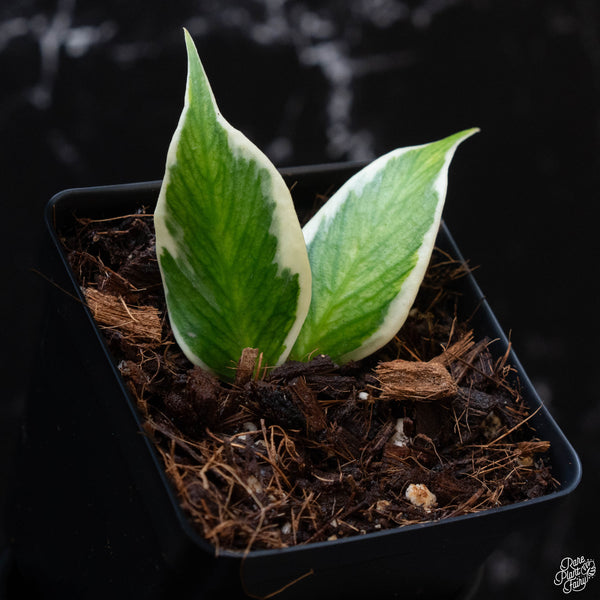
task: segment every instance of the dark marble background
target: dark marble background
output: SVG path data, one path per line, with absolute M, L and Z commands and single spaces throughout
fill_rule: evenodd
M 600 193 L 600 4 L 595 0 L 235 0 L 215 0 L 100 2 L 4 0 L 0 6 L 0 93 L 1 253 L 2 376 L 0 402 L 0 503 L 4 506 L 7 479 L 37 338 L 42 282 L 35 273 L 43 205 L 56 192 L 64 188 L 161 179 L 166 151 L 182 105 L 185 71 L 185 52 L 181 27 L 186 26 L 195 38 L 223 114 L 281 166 L 372 158 L 395 147 L 432 141 L 465 127 L 480 126 L 483 132 L 460 147 L 453 165 L 445 217 L 461 249 L 477 269 L 477 278 L 545 402 L 583 458 L 584 481 L 566 508 L 553 516 L 546 531 L 532 538 L 516 534 L 489 560 L 477 598 L 539 600 L 561 596 L 551 583 L 563 555 L 582 555 L 600 562 L 600 546 L 591 522 L 598 526 L 597 491 L 599 461 L 600 407 L 597 378 L 599 351 L 597 218 Z M 581 597 L 600 597 L 599 575 Z M 7 543 L 0 519 L 0 547 Z

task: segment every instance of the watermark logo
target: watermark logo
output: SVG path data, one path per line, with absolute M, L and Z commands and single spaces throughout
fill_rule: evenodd
M 594 560 L 581 556 L 576 558 L 567 557 L 563 558 L 560 564 L 560 568 L 555 575 L 554 580 L 554 584 L 561 587 L 563 592 L 567 594 L 584 590 L 588 584 L 589 580 L 593 578 L 596 572 L 596 568 Z

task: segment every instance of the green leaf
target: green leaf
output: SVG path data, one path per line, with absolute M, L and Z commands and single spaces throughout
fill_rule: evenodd
M 191 361 L 227 379 L 233 378 L 235 365 L 245 347 L 259 348 L 266 364 L 277 365 L 285 360 L 299 332 L 310 302 L 311 275 L 303 236 L 287 186 L 267 157 L 221 116 L 193 42 L 186 30 L 185 35 L 188 57 L 188 73 L 184 107 L 167 155 L 166 169 L 155 213 L 156 245 L 171 324 L 177 343 Z
M 312 299 L 309 313 L 291 354 L 293 359 L 304 360 L 314 352 L 326 354 L 339 363 L 360 359 L 374 352 L 392 339 L 404 322 L 413 303 L 430 259 L 440 222 L 447 185 L 447 173 L 450 161 L 459 143 L 478 130 L 471 129 L 430 144 L 394 150 L 371 163 L 345 183 L 329 200 L 304 228 L 312 274 Z

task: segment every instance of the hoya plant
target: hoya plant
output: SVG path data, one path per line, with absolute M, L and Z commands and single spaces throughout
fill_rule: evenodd
M 224 379 L 231 379 L 243 349 L 256 347 L 263 355 L 263 364 L 277 366 L 289 358 L 304 361 L 316 353 L 326 354 L 339 364 L 368 356 L 391 340 L 407 318 L 429 262 L 440 223 L 446 193 L 448 167 L 458 144 L 478 130 L 469 129 L 432 143 L 394 150 L 371 163 L 348 180 L 302 229 L 288 188 L 269 158 L 221 116 L 194 43 L 186 30 L 188 70 L 184 107 L 167 154 L 166 169 L 154 217 L 157 252 L 171 325 L 178 345 L 190 360 Z

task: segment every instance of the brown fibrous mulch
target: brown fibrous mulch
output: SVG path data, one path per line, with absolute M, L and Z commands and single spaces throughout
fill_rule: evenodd
M 322 354 L 305 363 L 289 362 L 274 368 L 263 363 L 259 351 L 248 348 L 233 367 L 234 383 L 224 383 L 188 361 L 175 343 L 168 321 L 156 257 L 151 215 L 141 213 L 108 220 L 80 219 L 78 228 L 64 237 L 63 242 L 86 299 L 142 417 L 146 433 L 156 445 L 182 507 L 197 530 L 218 550 L 272 549 L 351 536 L 476 512 L 540 496 L 556 488 L 548 458 L 549 442 L 539 439 L 530 425 L 532 414 L 524 404 L 507 352 L 496 357 L 492 339 L 476 339 L 470 325 L 455 318 L 460 297 L 449 284 L 466 274 L 467 266 L 436 250 L 410 316 L 393 341 L 368 359 L 340 366 Z

